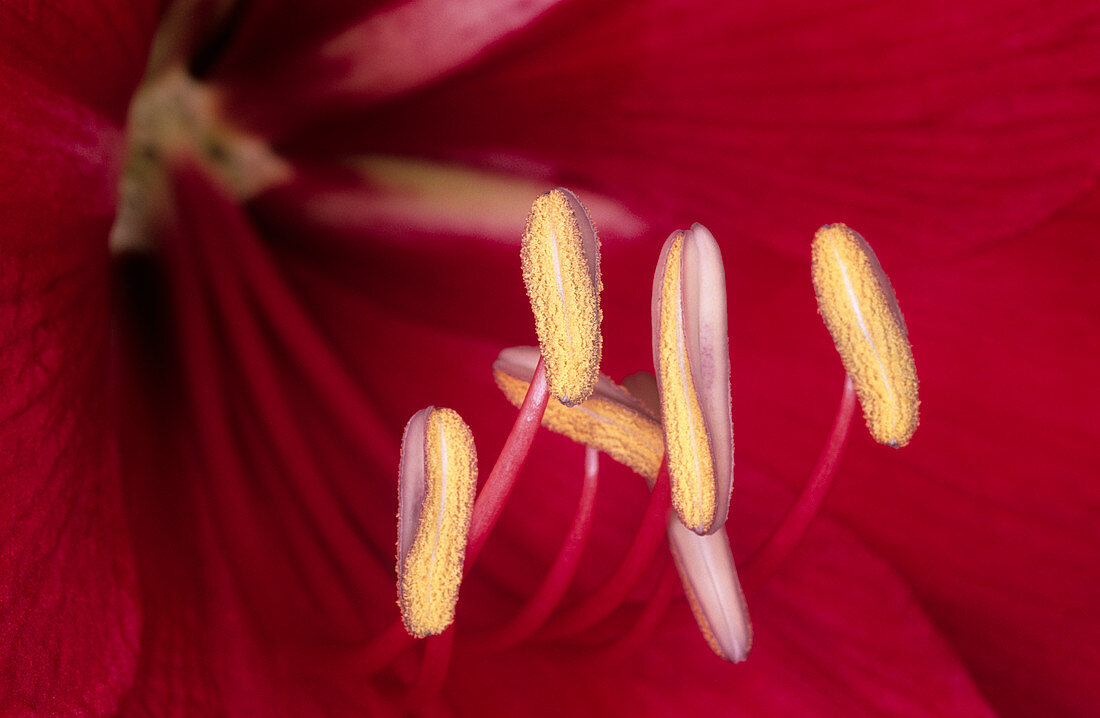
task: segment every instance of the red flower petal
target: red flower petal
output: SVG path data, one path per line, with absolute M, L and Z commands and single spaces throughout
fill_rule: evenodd
M 286 141 L 298 149 L 367 150 L 465 158 L 490 166 L 514 159 L 552 167 L 558 184 L 577 178 L 595 188 L 608 188 L 662 232 L 697 219 L 721 238 L 736 235 L 801 258 L 805 235 L 830 218 L 860 227 L 868 237 L 889 237 L 916 262 L 974 247 L 1033 223 L 1084 192 L 1095 176 L 1100 143 L 1094 129 L 1100 101 L 1086 89 L 1100 71 L 1094 38 L 1080 29 L 1096 22 L 1090 2 L 1070 3 L 1053 12 L 1026 2 L 885 6 L 853 4 L 827 9 L 812 1 L 767 8 L 717 2 L 697 4 L 689 13 L 675 3 L 570 8 L 529 29 L 503 51 L 437 87 L 380 108 L 333 107 L 331 122 L 311 127 Z
M 41 92 L 69 98 L 118 125 L 123 122 L 130 94 L 140 78 L 147 61 L 150 43 L 160 12 L 156 3 L 139 3 L 128 0 L 82 0 L 66 4 L 64 11 L 33 2 L 17 1 L 0 4 L 0 73 L 22 75 L 30 87 L 41 86 Z M 6 89 L 4 96 L 6 105 L 14 107 L 22 94 Z
M 443 0 L 414 0 L 383 5 L 352 20 L 347 9 L 327 7 L 325 13 L 310 12 L 303 18 L 295 18 L 294 8 L 280 3 L 264 3 L 244 21 L 244 29 L 218 76 L 236 85 L 240 93 L 229 98 L 237 115 L 244 116 L 270 136 L 281 136 L 291 127 L 301 124 L 324 108 L 377 103 L 439 81 L 469 65 L 503 39 L 521 30 L 561 0 L 483 0 L 475 4 L 457 4 Z M 268 53 L 256 49 L 270 47 L 275 42 L 281 48 L 273 73 Z M 289 94 L 299 99 L 293 108 L 277 100 Z M 343 25 L 333 21 L 342 17 L 348 18 Z M 257 58 L 263 58 L 263 65 L 256 67 Z
M 724 716 L 817 715 L 993 716 L 962 664 L 923 613 L 918 603 L 884 561 L 873 556 L 833 522 L 822 521 L 813 528 L 806 544 L 773 584 L 751 601 L 758 637 L 749 662 L 735 666 L 716 660 L 697 633 L 685 602 L 679 600 L 644 650 L 616 664 L 591 658 L 592 650 L 557 646 L 522 649 L 495 657 L 463 656 L 459 642 L 445 700 L 463 715 L 661 715 L 699 713 Z M 751 476 L 753 514 L 736 516 L 742 522 L 761 525 L 761 477 Z M 768 500 L 769 510 L 779 510 L 781 502 Z
M 945 629 L 995 705 L 1010 706 L 1021 715 L 1041 713 L 1090 714 L 1100 703 L 1094 668 L 1100 664 L 1100 625 L 1093 611 L 1100 592 L 1100 546 L 1096 543 L 1095 509 L 1100 503 L 1095 471 L 1100 459 L 1100 391 L 1088 377 L 1100 375 L 1100 310 L 1095 279 L 1100 263 L 1092 238 L 1100 224 L 1100 190 L 1035 229 L 938 270 L 912 271 L 898 287 L 915 337 L 922 396 L 922 426 L 903 462 L 860 443 L 846 467 L 854 479 L 837 494 L 837 508 L 902 571 Z
M 128 402 L 123 447 L 135 518 L 148 626 L 137 683 L 127 708 L 131 711 L 289 715 L 320 711 L 348 675 L 325 675 L 318 650 L 339 654 L 381 632 L 393 612 L 393 503 L 377 499 L 381 490 L 392 499 L 396 478 L 391 465 L 384 475 L 363 468 L 393 463 L 399 436 L 380 433 L 360 388 L 304 315 L 275 261 L 230 198 L 195 170 L 181 170 L 175 178 L 177 221 L 162 238 L 163 266 L 146 267 L 146 284 L 165 296 L 161 307 L 153 303 L 152 320 L 169 332 L 158 341 L 144 329 L 130 348 L 135 400 Z M 162 466 L 160 481 L 149 487 L 147 469 Z
M 118 485 L 117 448 L 112 440 L 108 388 L 109 294 L 107 236 L 113 215 L 119 136 L 117 121 L 140 68 L 129 72 L 130 53 L 143 54 L 147 38 L 138 19 L 106 50 L 84 33 L 123 15 L 123 7 L 77 8 L 36 21 L 32 8 L 0 8 L 0 127 L 0 211 L 5 223 L 0 272 L 0 386 L 4 387 L 0 402 L 0 527 L 4 548 L 0 558 L 0 712 L 9 715 L 106 715 L 113 712 L 133 675 L 140 622 L 127 529 Z M 85 74 L 69 74 L 76 58 Z

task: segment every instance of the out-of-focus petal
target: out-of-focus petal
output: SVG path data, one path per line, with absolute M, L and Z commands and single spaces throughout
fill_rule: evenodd
M 777 5 L 704 3 L 687 12 L 674 3 L 568 6 L 524 32 L 522 41 L 430 90 L 360 115 L 345 108 L 286 142 L 305 148 L 354 147 L 467 159 L 488 165 L 512 158 L 551 166 L 559 183 L 577 178 L 598 188 L 608 187 L 657 226 L 682 224 L 686 216 L 700 220 L 718 236 L 762 244 L 801 259 L 806 235 L 830 216 L 907 250 L 906 262 L 919 263 L 978 246 L 1036 222 L 1083 193 L 1096 175 L 1100 148 L 1094 125 L 1100 102 L 1090 88 L 1100 74 L 1100 58 L 1095 51 L 1096 10 L 1091 2 L 1073 2 L 1054 11 L 1023 1 L 882 6 L 851 3 L 827 10 L 817 3 L 795 0 Z
M 396 501 L 393 473 L 400 435 L 380 426 L 358 373 L 350 370 L 316 325 L 266 243 L 251 230 L 242 212 L 218 186 L 195 170 L 184 168 L 172 175 L 177 216 L 160 241 L 161 258 L 142 260 L 128 285 L 139 290 L 127 305 L 145 325 L 126 326 L 133 343 L 122 440 L 124 476 L 134 522 L 146 617 L 139 672 L 126 706 L 126 715 L 191 715 L 224 712 L 236 715 L 362 714 L 376 710 L 368 680 L 341 661 L 397 617 L 393 599 L 393 512 Z M 149 481 L 149 467 L 162 467 L 156 482 Z
M 328 61 L 340 63 L 343 69 L 339 82 L 325 89 L 330 92 L 353 95 L 359 100 L 375 101 L 407 92 L 450 75 L 479 56 L 490 46 L 504 37 L 524 28 L 560 0 L 505 0 L 454 2 L 450 0 L 413 0 L 388 7 L 366 18 L 325 43 L 319 54 Z M 373 49 L 368 53 L 361 52 L 365 46 Z
M 231 63 L 225 73 L 243 87 L 242 97 L 232 98 L 239 111 L 274 134 L 281 134 L 287 127 L 301 124 L 313 111 L 379 103 L 441 81 L 473 63 L 501 41 L 521 31 L 560 2 L 556 0 L 414 0 L 397 3 L 381 3 L 353 21 L 329 24 L 332 35 L 317 37 L 313 43 L 303 43 L 298 32 L 291 50 L 277 60 L 280 72 L 273 73 L 265 66 L 262 72 L 244 76 Z M 286 29 L 285 12 L 271 4 L 261 4 L 252 23 L 267 32 L 250 32 L 238 40 L 234 59 L 239 64 L 262 43 L 270 43 L 272 27 Z M 296 110 L 279 103 L 290 92 L 301 101 Z M 347 9 L 331 9 L 320 16 L 340 17 Z M 326 25 L 308 17 L 306 39 L 310 25 Z
M 307 165 L 294 181 L 272 189 L 257 200 L 257 205 L 277 211 L 292 208 L 297 223 L 320 227 L 362 244 L 365 236 L 404 246 L 414 243 L 430 248 L 444 241 L 475 239 L 518 246 L 531 201 L 548 189 L 547 180 L 514 173 L 469 167 L 459 164 L 386 156 L 368 156 L 341 161 L 344 167 L 324 172 Z M 637 238 L 644 226 L 642 220 L 609 197 L 582 188 L 578 191 L 591 215 L 600 217 L 599 227 L 612 231 L 616 237 Z

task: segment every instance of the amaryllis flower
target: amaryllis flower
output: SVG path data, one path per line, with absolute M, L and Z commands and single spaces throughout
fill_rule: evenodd
M 1095 3 L 939 3 L 909 7 L 844 3 L 416 2 L 379 4 L 174 3 L 166 7 L 106 0 L 57 8 L 10 1 L 0 7 L 0 487 L 0 713 L 7 715 L 391 715 L 413 707 L 442 714 L 1011 715 L 1097 713 L 1098 489 L 1096 231 L 1100 225 L 1099 16 Z M 483 640 L 536 594 L 570 528 L 586 474 L 584 449 L 562 436 L 540 433 L 501 519 L 460 591 L 448 672 L 417 644 L 375 661 L 397 615 L 394 571 L 399 440 L 407 418 L 427 406 L 454 407 L 470 425 L 482 463 L 494 458 L 515 415 L 490 373 L 499 350 L 536 339 L 518 263 L 523 217 L 534 196 L 562 184 L 578 192 L 601 233 L 603 372 L 616 380 L 650 366 L 649 291 L 661 240 L 698 220 L 716 236 L 725 260 L 737 474 L 726 530 L 740 562 L 759 546 L 805 481 L 827 432 L 845 376 L 813 304 L 808 244 L 819 225 L 843 221 L 872 243 L 900 298 L 921 384 L 921 428 L 903 450 L 878 445 L 856 426 L 831 496 L 789 558 L 748 595 L 755 642 L 748 661 L 733 666 L 711 653 L 659 560 L 602 621 L 558 637 L 537 631 L 514 646 L 491 647 Z M 590 533 L 562 610 L 598 594 L 635 538 L 650 492 L 632 471 L 602 459 Z

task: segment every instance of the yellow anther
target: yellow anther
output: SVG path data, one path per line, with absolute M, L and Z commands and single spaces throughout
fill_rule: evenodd
M 661 393 L 661 405 L 673 506 L 684 525 L 700 533 L 709 531 L 716 516 L 717 496 L 714 469 L 705 420 L 689 362 L 682 298 L 682 265 L 684 238 L 681 234 L 669 246 L 663 275 L 660 279 L 659 340 L 657 347 L 657 370 Z
M 402 450 L 398 551 L 398 597 L 403 620 L 410 635 L 420 638 L 441 633 L 452 623 L 462 576 L 467 537 L 475 496 L 477 473 L 476 451 L 471 430 L 454 410 L 442 408 L 430 408 L 415 414 L 406 429 Z
M 651 482 L 655 481 L 664 453 L 663 439 L 660 424 L 644 406 L 621 387 L 601 374 L 590 398 L 579 405 L 568 407 L 556 402 L 549 402 L 542 421 L 543 425 L 580 443 L 596 448 L 637 472 Z M 518 407 L 525 396 L 538 356 L 537 348 L 517 347 L 504 350 L 493 367 L 494 379 L 509 401 Z
M 876 441 L 896 448 L 907 444 L 918 425 L 918 382 L 906 328 L 891 285 L 872 250 L 860 235 L 843 224 L 823 226 L 816 234 L 812 248 L 812 276 L 820 312 L 860 400 L 869 431 Z
M 546 365 L 547 378 L 551 393 L 566 405 L 578 404 L 588 398 L 596 382 L 601 358 L 601 346 L 599 293 L 602 289 L 598 260 L 598 240 L 587 213 L 576 197 L 568 190 L 556 189 L 537 197 L 528 217 L 521 250 L 523 275 L 535 319 L 537 333 Z

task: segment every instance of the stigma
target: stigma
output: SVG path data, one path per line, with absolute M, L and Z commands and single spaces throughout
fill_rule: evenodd
M 725 523 L 732 488 L 733 454 L 725 283 L 720 252 L 714 238 L 706 228 L 696 223 L 691 230 L 674 232 L 665 243 L 655 275 L 653 297 L 653 355 L 658 383 L 673 506 L 682 524 L 699 534 L 711 534 Z
M 597 381 L 601 356 L 601 346 L 599 293 L 601 289 L 598 239 L 587 212 L 575 195 L 564 189 L 555 189 L 538 197 L 531 208 L 522 240 L 521 259 L 524 280 L 532 309 L 551 393 L 567 406 L 579 404 L 589 397 Z
M 453 621 L 462 576 L 466 545 L 477 483 L 477 459 L 472 433 L 458 413 L 450 409 L 430 407 L 416 413 L 407 424 L 403 437 L 399 481 L 398 549 L 397 553 L 398 601 L 405 627 L 411 635 L 421 638 L 443 632 Z
M 655 480 L 664 456 L 664 444 L 660 423 L 647 407 L 625 389 L 600 373 L 589 398 L 580 404 L 570 407 L 557 402 L 550 402 L 543 416 L 542 425 L 577 442 L 602 451 L 642 476 L 652 485 Z M 494 380 L 509 401 L 518 408 L 522 402 L 535 370 L 540 353 L 536 347 L 514 347 L 503 350 L 493 365 Z
M 812 244 L 812 277 L 820 312 L 859 398 L 869 432 L 876 441 L 894 447 L 904 446 L 910 440 L 919 422 L 918 380 L 906 328 L 892 287 L 873 251 L 860 235 L 843 224 L 824 225 L 817 233 Z

